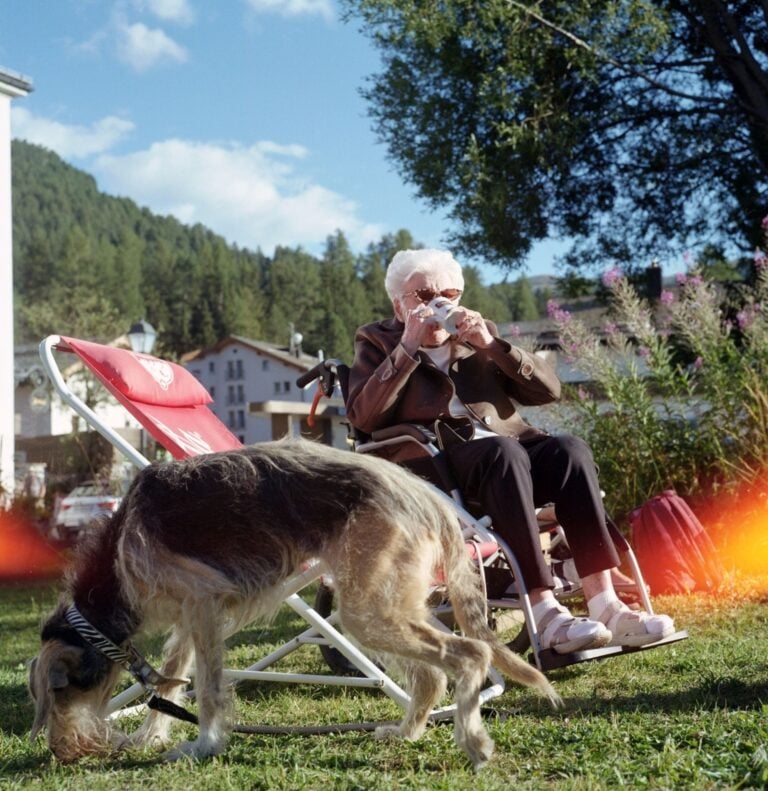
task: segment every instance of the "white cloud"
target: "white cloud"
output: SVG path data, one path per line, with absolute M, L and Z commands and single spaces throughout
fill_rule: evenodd
M 79 42 L 67 38 L 65 42 L 72 51 L 79 54 L 94 55 L 98 56 L 104 46 L 109 44 L 109 32 L 105 29 L 95 31 L 87 40 Z
M 128 24 L 120 23 L 117 30 L 118 38 L 118 46 L 117 53 L 119 58 L 137 71 L 144 71 L 165 60 L 180 62 L 187 62 L 187 51 L 159 29 L 151 29 L 141 23 Z
M 333 18 L 334 13 L 332 0 L 247 0 L 250 7 L 258 13 L 273 12 L 286 16 L 297 16 L 307 14 L 319 14 L 327 19 Z
M 181 23 L 190 23 L 194 18 L 194 12 L 187 0 L 135 0 L 135 5 L 141 10 L 146 9 L 157 17 L 166 21 Z
M 302 179 L 296 169 L 296 162 L 308 154 L 302 146 L 282 145 L 266 141 L 247 147 L 237 144 L 210 144 L 168 139 L 152 145 L 149 149 L 124 156 L 101 155 L 96 161 L 95 170 L 101 186 L 110 193 L 127 196 L 156 213 L 173 215 L 185 223 L 201 223 L 233 243 L 252 249 L 259 247 L 270 255 L 276 245 L 316 247 L 338 229 L 343 230 L 353 247 L 361 247 L 381 237 L 384 231 L 381 226 L 365 223 L 359 218 L 357 205 L 340 194 Z
M 126 137 L 134 128 L 134 124 L 130 121 L 114 116 L 108 116 L 88 126 L 70 125 L 37 116 L 23 107 L 13 105 L 12 110 L 12 136 L 50 148 L 64 158 L 82 158 L 105 152 Z

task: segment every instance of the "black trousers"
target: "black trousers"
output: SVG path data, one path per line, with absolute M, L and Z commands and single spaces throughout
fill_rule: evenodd
M 493 528 L 509 545 L 520 564 L 524 580 L 529 589 L 553 587 L 552 576 L 542 554 L 535 508 L 554 502 L 557 519 L 564 529 L 580 577 L 619 565 L 619 557 L 607 531 L 596 466 L 589 446 L 579 438 L 569 435 L 544 435 L 525 442 L 502 436 L 487 437 L 449 446 L 446 450 L 449 465 L 464 496 L 471 500 L 476 500 L 493 521 Z

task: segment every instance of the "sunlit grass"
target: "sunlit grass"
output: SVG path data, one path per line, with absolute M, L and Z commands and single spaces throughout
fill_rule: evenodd
M 208 762 L 167 764 L 155 752 L 141 751 L 64 767 L 51 759 L 41 739 L 31 744 L 27 735 L 33 714 L 26 694 L 26 662 L 37 651 L 39 622 L 57 597 L 54 586 L 0 589 L 0 788 L 6 789 L 251 789 L 545 789 L 645 788 L 654 789 L 763 787 L 768 781 L 768 578 L 733 577 L 725 594 L 658 598 L 657 607 L 673 614 L 690 639 L 663 648 L 561 670 L 549 675 L 567 703 L 563 711 L 553 711 L 543 701 L 513 687 L 487 708 L 498 714 L 487 721 L 497 745 L 497 755 L 481 774 L 475 775 L 454 745 L 450 726 L 435 726 L 417 743 L 378 742 L 368 732 L 323 736 L 234 736 L 226 754 Z M 242 723 L 299 724 L 395 719 L 400 711 L 382 693 L 342 688 L 245 683 L 238 692 L 236 713 Z M 287 611 L 269 627 L 254 626 L 231 641 L 230 664 L 244 666 L 297 628 L 297 617 Z M 290 663 L 298 669 L 324 673 L 324 666 L 315 648 L 305 648 L 293 655 Z M 178 734 L 193 735 L 192 727 L 182 726 Z

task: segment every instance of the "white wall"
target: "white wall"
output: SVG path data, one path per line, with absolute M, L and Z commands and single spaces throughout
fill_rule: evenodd
M 301 372 L 298 368 L 286 364 L 274 357 L 244 344 L 233 342 L 217 352 L 210 352 L 186 364 L 188 369 L 215 398 L 211 409 L 226 426 L 246 444 L 272 440 L 271 418 L 248 415 L 248 403 L 273 399 L 285 401 L 311 402 L 314 389 L 303 391 L 296 387 L 295 381 Z M 232 378 L 228 375 L 230 362 L 236 375 Z M 241 365 L 242 379 L 238 375 L 238 361 Z M 235 425 L 231 424 L 229 413 L 233 413 Z M 294 433 L 298 433 L 298 421 L 294 426 Z
M 92 430 L 79 418 L 69 405 L 65 403 L 53 389 L 50 390 L 50 404 L 47 410 L 35 413 L 30 406 L 30 395 L 33 388 L 28 382 L 15 388 L 15 432 L 18 437 L 27 438 L 67 434 L 73 431 L 73 420 L 77 420 L 78 431 Z M 95 388 L 101 398 L 93 407 L 94 411 L 105 424 L 114 429 L 131 428 L 140 428 L 140 424 L 99 384 L 95 384 Z M 82 378 L 82 368 L 66 378 L 67 384 L 74 393 L 81 398 L 85 398 L 85 388 Z M 61 363 L 72 355 L 58 355 Z

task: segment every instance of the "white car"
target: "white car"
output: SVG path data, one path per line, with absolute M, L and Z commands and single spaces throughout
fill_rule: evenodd
M 121 483 L 110 481 L 87 481 L 75 487 L 60 503 L 51 535 L 55 539 L 69 543 L 76 541 L 82 530 L 97 517 L 113 514 L 118 508 L 125 490 Z

